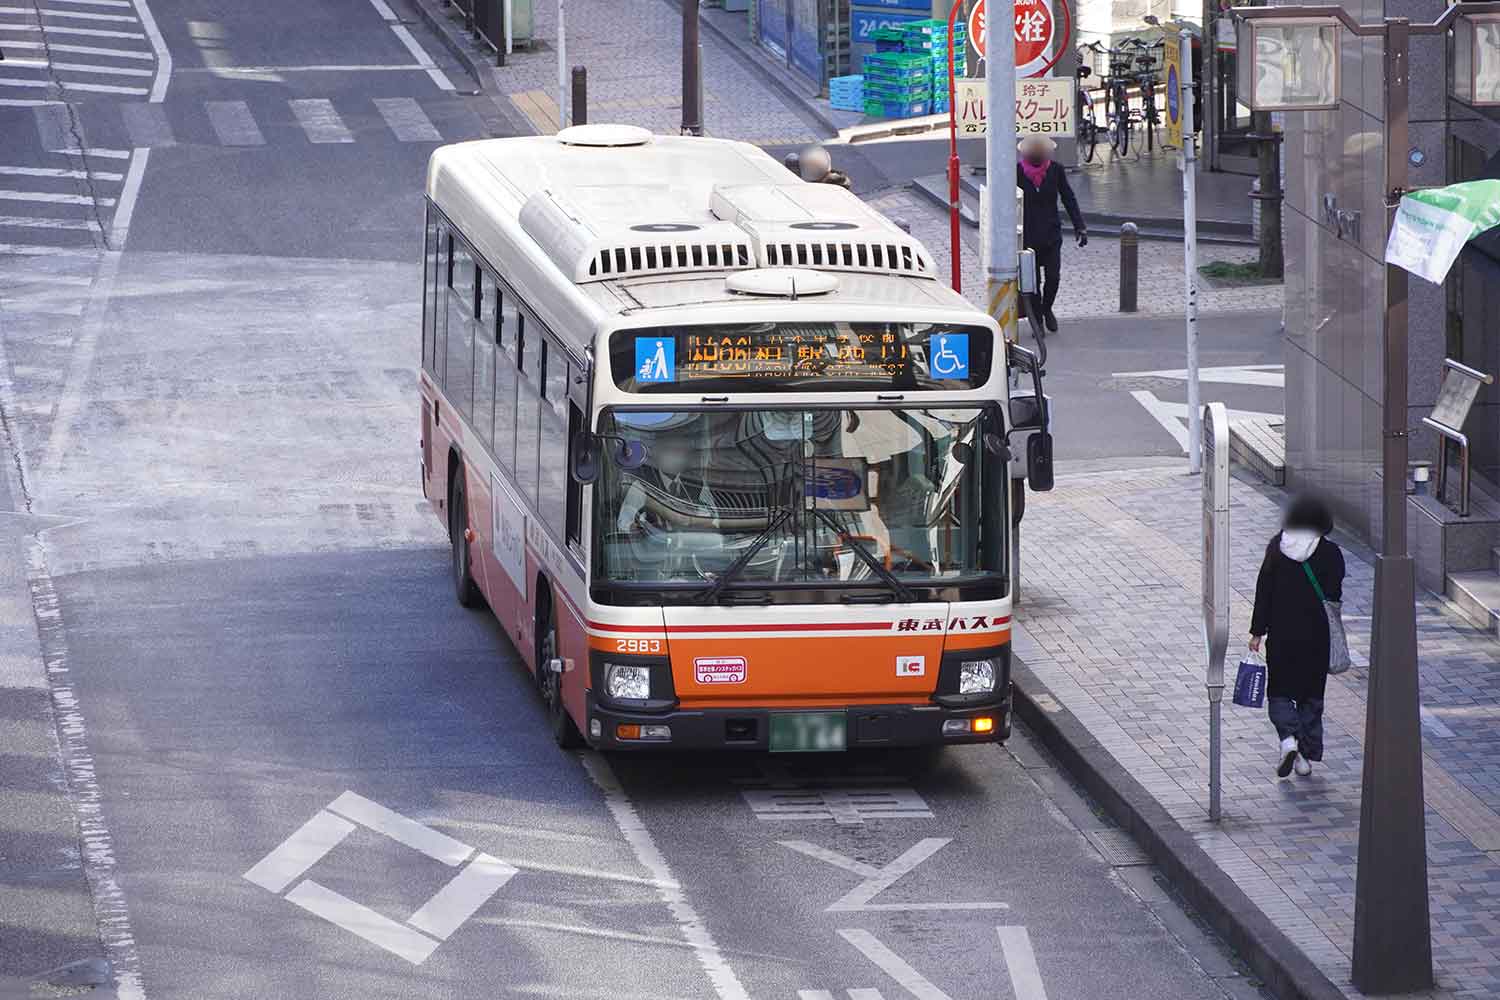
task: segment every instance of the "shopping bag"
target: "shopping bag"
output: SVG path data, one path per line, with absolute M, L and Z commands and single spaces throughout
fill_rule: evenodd
M 1254 658 L 1242 660 L 1239 664 L 1233 692 L 1233 703 L 1238 706 L 1258 709 L 1263 707 L 1267 680 L 1267 668 L 1264 662 Z
M 1329 639 L 1329 653 L 1328 674 L 1337 675 L 1348 670 L 1352 663 L 1346 633 L 1341 614 L 1341 602 L 1328 601 L 1309 564 L 1303 562 L 1302 567 L 1324 609 L 1328 625 Z

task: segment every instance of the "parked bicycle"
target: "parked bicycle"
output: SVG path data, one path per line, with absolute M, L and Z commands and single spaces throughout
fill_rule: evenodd
M 1084 162 L 1092 162 L 1095 156 L 1100 128 L 1095 116 L 1095 100 L 1083 82 L 1093 73 L 1084 54 L 1085 49 L 1099 54 L 1104 48 L 1096 41 L 1080 48 L 1075 95 L 1076 139 L 1080 156 Z
M 1106 128 L 1111 148 L 1117 157 L 1127 156 L 1136 113 L 1130 107 L 1129 88 L 1133 80 L 1132 52 L 1124 48 L 1112 48 L 1108 50 L 1109 75 L 1104 79 Z

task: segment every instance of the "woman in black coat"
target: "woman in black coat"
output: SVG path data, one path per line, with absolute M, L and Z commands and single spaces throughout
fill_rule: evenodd
M 1268 713 L 1281 741 L 1277 776 L 1311 774 L 1311 762 L 1323 759 L 1322 717 L 1330 651 L 1329 625 L 1323 605 L 1308 573 L 1315 576 L 1326 600 L 1341 601 L 1345 566 L 1341 549 L 1326 537 L 1334 525 L 1325 504 L 1308 496 L 1292 502 L 1280 532 L 1270 540 L 1257 580 L 1249 643 L 1251 651 L 1260 651 L 1263 637 L 1268 637 L 1266 653 L 1269 675 L 1267 691 Z
M 1058 210 L 1059 199 L 1069 216 L 1080 249 L 1088 244 L 1085 220 L 1063 167 L 1051 159 L 1057 143 L 1045 136 L 1029 136 L 1019 142 L 1016 183 L 1023 193 L 1023 240 L 1025 247 L 1034 251 L 1037 267 L 1042 278 L 1043 321 L 1048 331 L 1056 332 L 1058 327 L 1053 308 L 1060 284 L 1060 268 L 1063 239 Z

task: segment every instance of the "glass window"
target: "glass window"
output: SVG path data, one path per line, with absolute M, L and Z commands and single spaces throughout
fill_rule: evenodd
M 565 473 L 567 493 L 566 508 L 566 541 L 574 543 L 581 543 L 582 506 L 582 486 L 570 473 Z M 567 449 L 568 461 L 564 464 L 569 471 L 572 466 L 572 444 L 585 425 L 581 409 L 576 403 L 568 402 Z
M 746 559 L 725 587 L 791 584 L 870 589 L 903 585 L 921 586 L 982 579 L 1004 587 L 1007 480 L 1005 462 L 983 446 L 986 418 L 975 408 L 893 410 L 757 410 L 697 412 L 606 411 L 599 432 L 620 436 L 645 448 L 641 466 L 625 469 L 606 447 L 595 492 L 594 533 L 598 578 L 629 583 L 710 585 L 743 555 Z
M 472 423 L 487 446 L 493 446 L 494 398 L 494 387 L 496 360 L 496 348 L 485 327 L 476 324 L 474 335 L 475 342 L 474 405 Z
M 518 486 L 528 503 L 537 504 L 538 471 L 541 410 L 540 385 L 540 346 L 544 338 L 542 329 L 531 315 L 525 314 L 521 335 L 521 368 L 518 381 L 516 427 L 516 453 L 514 469 Z
M 447 335 L 447 287 L 452 269 L 452 258 L 456 241 L 444 223 L 439 229 L 440 253 L 439 270 L 444 273 L 444 278 L 435 289 L 433 306 L 435 327 L 433 361 L 433 371 L 440 385 L 446 385 Z
M 481 328 L 492 342 L 499 343 L 498 313 L 497 308 L 501 295 L 495 278 L 487 271 L 481 271 L 481 298 L 479 318 Z
M 450 272 L 454 281 L 448 292 L 447 314 L 447 351 L 445 391 L 451 402 L 466 418 L 472 417 L 474 400 L 474 322 L 472 315 L 474 270 L 472 260 L 465 246 L 460 243 L 455 246 Z
M 438 296 L 439 241 L 440 227 L 435 211 L 429 204 L 425 236 L 423 275 L 423 322 L 422 367 L 431 372 L 434 366 L 435 322 L 435 313 Z
M 568 477 L 565 459 L 567 452 L 566 427 L 566 387 L 568 367 L 566 354 L 551 344 L 543 343 L 544 368 L 542 382 L 544 391 L 541 403 L 541 434 L 540 453 L 549 459 L 540 464 L 539 507 L 545 521 L 559 539 L 565 537 L 566 519 L 566 485 Z
M 493 448 L 495 455 L 503 467 L 513 472 L 515 468 L 516 406 L 519 359 L 517 353 L 520 318 L 516 314 L 513 295 L 505 295 L 502 300 L 503 307 L 499 320 L 503 332 L 495 351 L 495 402 Z

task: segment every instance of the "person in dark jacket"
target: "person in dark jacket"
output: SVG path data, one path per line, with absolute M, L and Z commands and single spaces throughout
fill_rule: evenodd
M 1058 326 L 1053 309 L 1060 282 L 1060 267 L 1063 238 L 1058 212 L 1059 199 L 1070 217 L 1079 248 L 1088 243 L 1086 224 L 1063 167 L 1051 159 L 1057 143 L 1045 136 L 1031 136 L 1019 142 L 1016 183 L 1023 193 L 1023 238 L 1025 247 L 1034 251 L 1038 269 L 1043 279 L 1042 298 L 1043 320 L 1048 331 L 1057 332 Z
M 1267 688 L 1268 713 L 1280 740 L 1279 778 L 1294 771 L 1300 776 L 1311 774 L 1311 762 L 1323 760 L 1322 718 L 1330 652 L 1329 626 L 1325 610 L 1308 573 L 1316 578 L 1326 600 L 1341 602 L 1345 565 L 1340 547 L 1325 537 L 1333 529 L 1332 517 L 1322 501 L 1304 496 L 1290 504 L 1280 532 L 1270 540 L 1258 575 L 1250 631 L 1249 648 L 1259 652 L 1264 637 L 1269 676 Z

